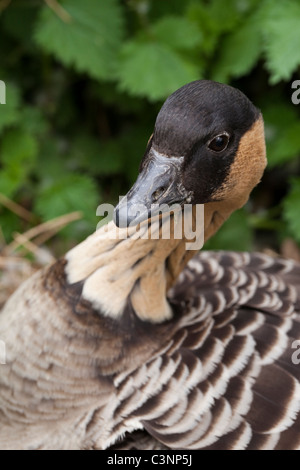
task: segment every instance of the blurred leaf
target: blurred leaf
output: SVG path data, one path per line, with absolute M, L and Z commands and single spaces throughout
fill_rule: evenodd
M 261 37 L 260 26 L 255 17 L 254 19 L 248 21 L 236 29 L 222 41 L 220 50 L 218 54 L 219 58 L 213 72 L 213 79 L 222 82 L 227 82 L 229 78 L 235 78 L 247 74 L 253 68 L 260 56 L 262 49 L 262 41 Z
M 1 149 L 1 157 L 2 169 L 0 172 L 0 191 L 10 198 L 14 193 L 25 181 L 27 176 L 33 168 L 37 154 L 38 148 L 37 140 L 29 134 L 17 128 L 6 133 L 2 140 Z
M 32 33 L 38 10 L 37 6 L 29 2 L 25 2 L 21 3 L 12 2 L 10 6 L 3 11 L 2 17 L 2 21 L 3 29 L 9 33 L 13 38 L 22 42 L 22 45 L 32 45 Z M 22 18 L 22 21 L 19 19 Z
M 288 80 L 292 74 L 300 64 L 300 29 L 299 25 L 300 11 L 300 4 L 298 0 L 287 0 L 283 2 L 275 2 L 270 0 L 266 0 L 262 5 L 261 13 L 263 21 L 262 28 L 265 40 L 266 65 L 271 74 L 271 83 L 276 83 L 282 80 Z
M 164 98 L 181 86 L 186 83 L 200 78 L 197 66 L 189 62 L 166 46 L 156 43 L 151 43 L 131 41 L 125 44 L 122 51 L 121 64 L 119 73 L 120 77 L 120 88 L 133 95 L 144 96 L 154 101 Z
M 228 0 L 225 5 L 223 0 L 212 0 L 208 2 L 191 1 L 187 9 L 187 18 L 197 24 L 202 35 L 201 50 L 202 54 L 204 52 L 210 55 L 214 52 L 216 46 L 219 38 L 222 33 L 234 30 L 234 28 L 238 21 L 241 15 L 245 10 L 240 8 L 242 3 L 237 0 Z M 246 10 L 249 2 L 243 3 Z
M 30 134 L 38 136 L 43 135 L 47 130 L 49 122 L 48 124 L 45 117 L 39 108 L 31 106 L 26 106 L 21 109 L 20 114 L 22 129 L 26 130 Z
M 21 222 L 20 217 L 11 211 L 8 210 L 0 206 L 0 224 L 1 230 L 4 236 L 7 243 L 8 243 L 13 240 L 12 239 L 12 233 L 21 231 Z
M 187 9 L 187 18 L 196 23 L 202 35 L 201 50 L 202 54 L 205 53 L 209 55 L 213 52 L 216 46 L 219 34 L 221 33 L 219 26 L 211 15 L 208 6 L 198 2 L 192 1 Z
M 100 200 L 96 186 L 92 179 L 85 175 L 75 174 L 70 174 L 60 178 L 50 186 L 41 190 L 39 197 L 35 203 L 35 209 L 38 214 L 42 216 L 43 220 L 50 220 L 58 216 L 66 214 L 75 211 L 83 211 L 84 217 L 90 220 L 94 218 L 96 221 L 96 209 L 100 202 Z
M 149 139 L 152 132 L 154 122 L 151 126 L 146 125 L 143 121 L 138 124 L 136 123 L 129 128 L 128 128 L 119 136 L 121 147 L 123 150 L 123 164 L 124 172 L 128 180 L 127 184 L 133 184 L 137 177 L 140 163 L 146 149 L 147 143 Z M 126 188 L 127 190 L 130 188 Z
M 242 2 L 238 0 L 227 0 L 225 5 L 223 0 L 211 0 L 207 6 L 208 10 L 211 17 L 214 21 L 218 30 L 223 32 L 228 31 L 234 29 L 242 13 L 245 13 L 251 6 L 251 1 Z
M 53 135 L 50 134 L 41 141 L 40 146 L 40 155 L 34 170 L 34 174 L 39 182 L 38 186 L 41 188 L 45 188 L 50 186 L 56 182 L 58 177 L 60 177 L 67 172 L 66 163 L 65 149 L 63 149 L 61 144 L 60 139 Z
M 168 45 L 171 48 L 182 50 L 189 49 L 193 48 L 201 43 L 202 36 L 196 24 L 189 20 L 183 17 L 167 16 L 159 20 L 153 25 L 152 30 L 157 40 L 164 44 Z
M 296 241 L 300 242 L 300 216 L 299 218 L 300 210 L 300 178 L 294 178 L 291 183 L 291 189 L 284 201 L 284 218 L 286 221 L 292 235 Z
M 118 139 L 112 139 L 107 141 L 101 142 L 89 135 L 85 134 L 81 134 L 75 138 L 71 151 L 71 158 L 75 160 L 77 165 L 89 173 L 93 175 L 106 176 L 115 174 L 123 170 L 122 151 L 121 146 Z
M 242 251 L 247 251 L 251 249 L 253 241 L 253 232 L 250 226 L 246 210 L 244 208 L 233 213 L 216 234 L 204 245 L 204 249 L 216 249 Z
M 45 51 L 52 54 L 68 66 L 73 65 L 79 72 L 88 72 L 90 76 L 100 79 L 109 79 L 115 73 L 118 55 L 123 33 L 123 24 L 121 11 L 118 0 L 65 0 L 61 5 L 67 13 L 67 19 L 64 21 L 46 6 L 42 9 L 37 26 L 35 36 L 36 42 Z
M 277 100 L 273 102 L 269 102 L 263 109 L 263 114 L 265 122 L 265 128 L 267 147 L 267 154 L 269 167 L 273 167 L 276 165 L 282 164 L 297 157 L 300 153 L 300 123 L 296 107 L 291 104 L 286 104 Z
M 0 104 L 0 133 L 5 128 L 9 126 L 18 122 L 20 118 L 20 94 L 19 90 L 15 86 L 8 82 L 6 82 L 6 104 Z
M 181 0 L 163 1 L 159 1 L 137 0 L 133 0 L 133 4 L 134 3 L 140 6 L 138 7 L 149 13 L 151 17 L 160 18 L 166 15 L 171 14 L 182 14 L 186 8 L 186 2 Z

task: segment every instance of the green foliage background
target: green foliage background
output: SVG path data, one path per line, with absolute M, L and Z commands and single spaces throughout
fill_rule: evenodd
M 0 192 L 35 213 L 37 223 L 78 209 L 84 213 L 83 220 L 73 224 L 62 232 L 63 250 L 76 243 L 94 230 L 97 224 L 96 207 L 103 202 L 117 203 L 119 194 L 125 194 L 137 175 L 137 168 L 152 130 L 156 115 L 164 99 L 180 86 L 195 79 L 206 78 L 229 83 L 245 92 L 263 112 L 265 120 L 269 168 L 246 208 L 234 214 L 208 246 L 214 248 L 250 250 L 267 246 L 278 249 L 284 237 L 292 237 L 300 243 L 300 124 L 298 107 L 291 103 L 292 80 L 299 79 L 300 51 L 300 0 L 273 1 L 269 0 L 60 0 L 0 0 L 0 79 L 6 82 L 7 104 L 0 107 Z M 4 207 L 0 207 L 0 226 L 7 244 L 11 239 L 13 232 L 26 230 L 30 226 Z

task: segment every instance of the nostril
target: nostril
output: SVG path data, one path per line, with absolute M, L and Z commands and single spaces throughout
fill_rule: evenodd
M 166 190 L 166 187 L 162 186 L 160 187 L 153 192 L 152 197 L 152 203 L 155 203 L 161 196 Z
M 113 215 L 113 220 L 115 224 L 118 228 L 124 228 L 128 227 L 129 222 L 130 222 L 128 217 L 127 206 L 123 207 L 120 207 L 122 208 L 116 207 L 116 208 Z

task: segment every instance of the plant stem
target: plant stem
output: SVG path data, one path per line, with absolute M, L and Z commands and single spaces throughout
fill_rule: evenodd
M 52 9 L 57 16 L 64 22 L 66 23 L 70 23 L 72 22 L 72 18 L 70 14 L 55 0 L 44 0 L 48 7 Z

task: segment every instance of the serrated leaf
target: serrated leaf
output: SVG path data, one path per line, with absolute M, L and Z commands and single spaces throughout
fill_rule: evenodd
M 20 129 L 15 129 L 6 133 L 2 140 L 0 161 L 2 164 L 2 169 L 0 172 L 0 192 L 4 193 L 6 196 L 11 197 L 18 188 L 24 183 L 27 176 L 31 171 L 34 165 L 36 159 L 38 148 L 37 142 L 33 136 Z
M 50 220 L 58 216 L 66 214 L 75 211 L 81 211 L 84 215 L 84 217 L 90 220 L 94 218 L 96 224 L 96 209 L 100 202 L 100 200 L 96 186 L 93 180 L 88 176 L 77 174 L 72 174 L 61 178 L 49 186 L 41 190 L 35 204 L 35 211 L 45 220 Z
M 123 33 L 122 16 L 118 0 L 66 0 L 60 4 L 68 15 L 65 21 L 47 7 L 43 7 L 37 26 L 35 36 L 36 42 L 47 52 L 52 54 L 66 65 L 75 67 L 78 71 L 87 72 L 91 76 L 98 79 L 110 79 L 115 72 L 118 59 L 118 55 Z
M 5 85 L 6 104 L 0 104 L 0 133 L 7 127 L 18 122 L 21 116 L 19 107 L 20 105 L 20 92 L 15 86 L 8 82 L 5 82 L 6 87 Z
M 266 65 L 271 74 L 271 83 L 275 84 L 281 80 L 288 80 L 292 74 L 300 64 L 300 29 L 299 25 L 300 11 L 300 5 L 298 0 L 287 0 L 283 2 L 276 2 L 268 0 L 262 4 L 261 16 L 263 20 L 262 29 L 265 41 L 264 47 L 266 56 Z
M 291 189 L 289 193 L 286 197 L 284 201 L 284 217 L 288 225 L 291 234 L 297 242 L 300 242 L 300 216 L 299 218 L 300 212 L 300 178 L 295 178 L 292 182 Z
M 188 7 L 187 11 L 187 15 L 188 19 L 197 23 L 198 27 L 201 32 L 203 36 L 201 47 L 201 51 L 207 54 L 212 54 L 218 42 L 219 35 L 221 31 L 218 25 L 215 20 L 212 16 L 208 6 L 201 3 L 191 2 Z
M 119 75 L 121 89 L 133 95 L 146 97 L 153 101 L 165 98 L 178 88 L 186 83 L 200 78 L 198 70 L 196 65 L 186 61 L 181 56 L 164 45 L 159 44 L 152 42 L 144 42 L 130 41 L 125 44 L 122 51 L 121 64 Z
M 205 52 L 209 55 L 213 53 L 215 48 L 219 42 L 219 36 L 225 32 L 233 30 L 244 10 L 240 8 L 241 4 L 238 0 L 228 0 L 225 7 L 224 0 L 212 0 L 209 2 L 197 2 L 193 1 L 189 3 L 187 10 L 187 17 L 192 21 L 197 23 L 198 27 L 202 34 L 203 38 L 201 44 L 201 52 Z M 246 1 L 245 7 L 247 10 L 249 1 Z
M 224 82 L 227 81 L 231 78 L 237 78 L 250 72 L 250 71 L 256 63 L 262 51 L 262 40 L 260 30 L 260 26 L 255 17 L 254 19 L 249 20 L 241 26 L 235 30 L 222 41 L 220 50 L 219 51 L 219 59 L 213 73 L 213 80 Z
M 167 16 L 159 20 L 153 25 L 152 30 L 157 40 L 175 49 L 184 50 L 193 48 L 201 43 L 202 35 L 197 26 L 197 25 L 188 19 L 183 17 Z

